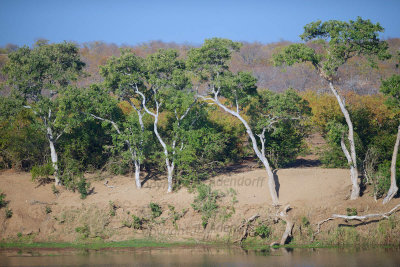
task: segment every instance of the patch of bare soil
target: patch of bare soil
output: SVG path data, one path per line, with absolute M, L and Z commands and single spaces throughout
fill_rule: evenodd
M 3 207 L 0 211 L 0 239 L 15 238 L 19 235 L 29 236 L 38 241 L 73 241 L 83 237 L 84 233 L 75 231 L 79 227 L 88 226 L 87 235 L 91 238 L 100 238 L 106 240 L 123 240 L 135 238 L 154 237 L 169 240 L 180 240 L 189 238 L 202 239 L 228 239 L 237 234 L 237 227 L 244 220 L 258 213 L 265 218 L 272 218 L 277 211 L 271 206 L 271 200 L 268 192 L 266 171 L 252 166 L 243 168 L 232 168 L 231 172 L 214 177 L 207 182 L 214 188 L 226 193 L 222 205 L 228 208 L 213 218 L 205 230 L 201 225 L 201 214 L 195 212 L 191 206 L 196 195 L 183 188 L 167 195 L 167 181 L 162 177 L 148 180 L 140 190 L 135 188 L 134 179 L 128 176 L 109 177 L 107 185 L 93 175 L 89 176 L 93 192 L 83 201 L 78 194 L 61 188 L 58 196 L 52 193 L 51 184 L 39 186 L 31 181 L 30 174 L 8 170 L 0 173 L 0 190 L 5 193 L 8 206 L 13 212 L 13 217 L 6 219 Z M 279 196 L 281 205 L 288 204 L 293 208 L 290 214 L 298 219 L 305 216 L 313 223 L 328 217 L 333 213 L 346 214 L 347 207 L 356 208 L 361 213 L 386 211 L 400 202 L 399 199 L 395 199 L 388 205 L 384 207 L 380 202 L 376 203 L 366 190 L 364 196 L 355 201 L 348 200 L 351 186 L 348 169 L 327 169 L 315 168 L 298 168 L 277 170 Z M 151 219 L 150 202 L 158 203 L 163 209 L 163 215 L 140 231 L 126 226 L 133 222 L 132 215 Z M 184 216 L 173 223 L 173 214 L 168 210 L 171 205 L 179 212 L 187 210 Z M 236 192 L 237 203 L 233 204 L 227 193 L 231 187 Z M 233 206 L 235 212 L 229 216 L 229 206 Z

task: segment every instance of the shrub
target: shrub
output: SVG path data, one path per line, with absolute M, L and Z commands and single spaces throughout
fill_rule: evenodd
M 5 210 L 5 215 L 7 219 L 12 217 L 13 213 L 13 211 L 11 209 L 7 208 Z
M 5 199 L 6 195 L 4 193 L 0 193 L 0 208 L 5 207 L 7 205 L 7 201 Z
M 160 205 L 156 203 L 151 202 L 150 205 L 149 204 L 152 214 L 152 218 L 156 218 L 160 216 L 162 213 L 162 209 Z
M 346 209 L 347 215 L 348 216 L 356 216 L 358 213 L 356 208 L 348 208 Z
M 255 234 L 256 236 L 260 236 L 262 238 L 267 238 L 269 237 L 271 233 L 271 229 L 267 226 L 263 224 L 260 225 L 255 228 Z
M 145 218 L 141 218 L 137 216 L 133 215 L 132 214 L 133 221 L 131 225 L 134 229 L 143 229 L 143 226 L 144 224 L 147 220 Z
M 46 164 L 39 166 L 33 166 L 31 170 L 32 181 L 35 181 L 49 179 L 49 176 L 53 175 L 55 171 L 53 166 L 52 163 L 46 163 Z
M 90 233 L 90 230 L 88 225 L 86 224 L 83 226 L 75 228 L 75 232 L 79 233 L 81 234 L 81 238 L 85 239 L 89 237 Z
M 208 224 L 209 219 L 215 215 L 218 209 L 217 198 L 221 197 L 221 193 L 219 191 L 215 190 L 213 191 L 209 185 L 203 184 L 201 184 L 197 186 L 198 195 L 195 197 L 194 201 L 191 205 L 195 211 L 201 212 L 202 216 L 202 224 L 203 228 L 206 228 Z
M 310 223 L 307 217 L 303 216 L 302 219 L 302 223 L 301 221 L 302 225 L 302 226 L 307 227 L 311 224 Z
M 117 208 L 113 201 L 110 200 L 109 203 L 109 209 L 110 207 L 109 214 L 111 216 L 115 216 L 116 214 L 116 210 Z
M 374 193 L 377 198 L 383 197 L 388 191 L 390 187 L 391 181 L 391 172 L 390 174 L 391 161 L 387 160 L 378 166 L 378 170 L 377 171 L 373 176 Z M 396 179 L 398 186 L 400 182 L 400 174 L 399 172 L 400 170 L 398 166 L 396 169 Z M 400 158 L 395 165 L 400 166 Z
M 12 97 L 0 96 L 0 119 L 1 123 L 0 130 L 0 169 L 5 168 L 11 168 L 19 170 L 28 171 L 34 166 L 43 164 L 48 155 L 48 143 L 45 136 L 38 126 L 34 117 L 32 110 L 23 108 L 22 100 Z
M 61 172 L 60 179 L 63 185 L 68 189 L 74 191 L 77 189 L 77 184 L 79 180 L 83 175 L 80 164 L 78 161 L 68 158 L 64 158 L 60 163 L 60 168 Z
M 172 222 L 175 228 L 177 228 L 178 227 L 176 221 L 183 217 L 186 214 L 187 210 L 187 209 L 182 210 L 182 212 L 180 213 L 176 211 L 174 206 L 170 205 L 168 205 L 169 211 L 170 211 L 170 215 L 172 218 Z
M 90 186 L 90 183 L 86 181 L 86 179 L 82 176 L 79 181 L 77 185 L 77 189 L 80 194 L 81 199 L 85 199 L 89 193 L 88 190 Z
M 45 208 L 45 213 L 48 214 L 52 212 L 52 211 L 51 207 L 47 206 Z

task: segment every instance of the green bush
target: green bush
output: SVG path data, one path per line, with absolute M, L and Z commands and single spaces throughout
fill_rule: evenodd
M 135 229 L 139 230 L 143 229 L 143 225 L 145 224 L 147 220 L 144 218 L 139 217 L 134 215 L 132 215 L 133 221 L 131 225 L 131 227 L 133 227 Z
M 156 203 L 151 202 L 150 205 L 149 204 L 152 213 L 152 217 L 153 219 L 159 217 L 162 213 L 162 209 L 160 205 Z
M 111 216 L 115 216 L 116 214 L 116 210 L 117 208 L 113 201 L 110 200 L 109 203 L 109 215 Z
M 219 191 L 215 190 L 213 191 L 209 185 L 203 184 L 198 184 L 197 189 L 198 194 L 195 198 L 194 201 L 191 205 L 195 211 L 201 212 L 202 216 L 202 224 L 203 228 L 206 228 L 208 224 L 210 218 L 212 218 L 216 213 L 218 209 L 217 199 L 221 197 L 221 193 Z
M 60 161 L 60 165 L 59 167 L 61 171 L 60 179 L 63 185 L 68 189 L 74 191 L 78 188 L 77 187 L 78 182 L 83 175 L 82 167 L 79 162 L 73 159 L 69 158 L 62 158 L 64 159 Z
M 0 119 L 1 123 L 0 130 L 0 169 L 7 168 L 11 168 L 19 170 L 28 171 L 32 168 L 32 166 L 44 164 L 49 155 L 49 147 L 45 136 L 36 122 L 32 110 L 23 108 L 23 104 L 20 99 L 9 97 L 0 96 Z
M 5 207 L 7 205 L 7 201 L 5 199 L 6 195 L 4 193 L 0 193 L 0 208 Z
M 53 167 L 52 163 L 46 163 L 46 164 L 39 166 L 33 166 L 31 170 L 32 181 L 37 181 L 43 179 L 49 179 L 49 176 L 53 175 L 55 171 L 54 167 Z
M 391 161 L 387 160 L 378 166 L 378 170 L 375 174 L 373 178 L 374 180 L 374 187 L 375 194 L 377 198 L 383 197 L 388 191 L 390 187 L 391 181 L 391 170 L 390 172 L 391 165 Z M 396 166 L 397 166 L 396 171 L 396 180 L 398 186 L 400 183 L 400 158 L 398 158 Z
M 307 217 L 303 216 L 301 222 L 301 223 L 303 227 L 307 227 L 311 224 L 310 223 Z
M 172 223 L 176 229 L 178 227 L 176 222 L 180 219 L 186 214 L 187 210 L 188 209 L 183 209 L 181 213 L 176 211 L 174 206 L 170 205 L 168 205 L 170 215 L 172 218 Z
M 80 236 L 83 240 L 84 239 L 88 238 L 90 234 L 90 230 L 88 225 L 86 224 L 83 226 L 75 228 L 75 232 L 79 233 L 82 235 Z
M 356 216 L 358 213 L 356 208 L 348 208 L 346 209 L 347 215 L 348 216 Z
M 70 158 L 66 158 L 61 162 L 60 166 L 62 170 L 62 175 L 61 173 L 60 179 L 63 185 L 68 189 L 74 192 L 77 190 L 80 194 L 81 199 L 85 199 L 89 193 L 90 184 L 85 178 L 83 174 L 82 167 L 79 162 Z
M 45 208 L 45 213 L 48 214 L 52 212 L 52 211 L 51 207 L 47 206 Z
M 262 238 L 268 238 L 270 236 L 271 232 L 271 231 L 270 227 L 267 226 L 263 224 L 260 225 L 255 228 L 255 234 L 256 236 L 260 236 Z
M 12 217 L 13 213 L 13 211 L 11 209 L 7 208 L 5 210 L 5 215 L 7 219 Z
M 89 192 L 88 192 L 90 185 L 90 183 L 86 181 L 86 179 L 82 176 L 77 184 L 77 189 L 80 194 L 81 199 L 85 199 L 88 196 Z

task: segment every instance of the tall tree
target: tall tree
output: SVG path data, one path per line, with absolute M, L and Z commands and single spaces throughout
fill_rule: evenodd
M 150 55 L 145 59 L 145 74 L 142 81 L 143 89 L 136 85 L 136 92 L 141 98 L 143 106 L 146 112 L 154 118 L 154 132 L 163 149 L 167 171 L 168 188 L 166 192 L 172 192 L 173 186 L 173 177 L 175 166 L 177 150 L 182 150 L 184 145 L 180 138 L 180 134 L 182 123 L 188 116 L 196 101 L 190 80 L 185 69 L 185 62 L 178 58 L 180 54 L 175 50 L 171 49 L 165 50 L 161 48 L 158 52 Z M 169 135 L 169 145 L 167 145 L 165 139 L 159 132 L 159 122 L 160 114 L 162 111 L 172 114 L 172 130 Z
M 70 110 L 59 110 L 60 103 L 64 100 L 62 96 L 64 91 L 68 90 L 68 86 L 80 76 L 85 63 L 80 60 L 78 47 L 75 44 L 67 42 L 58 44 L 43 44 L 36 46 L 32 49 L 25 46 L 13 52 L 8 55 L 9 59 L 3 69 L 4 72 L 7 76 L 7 83 L 13 89 L 13 94 L 23 99 L 24 107 L 32 109 L 35 115 L 40 119 L 40 123 L 49 143 L 51 155 L 51 160 L 55 171 L 54 174 L 56 186 L 61 184 L 58 165 L 58 157 L 56 149 L 56 144 L 60 137 L 73 126 L 75 122 L 71 120 L 69 114 Z
M 243 108 L 249 105 L 253 97 L 257 95 L 256 79 L 250 73 L 240 72 L 235 74 L 230 71 L 228 65 L 231 55 L 233 51 L 239 51 L 241 44 L 227 39 L 213 38 L 205 41 L 202 47 L 190 50 L 188 54 L 188 60 L 190 68 L 196 73 L 199 81 L 205 89 L 209 97 L 202 95 L 198 96 L 204 100 L 217 105 L 226 112 L 238 118 L 244 126 L 251 141 L 253 149 L 257 156 L 265 167 L 268 175 L 268 182 L 270 195 L 274 205 L 278 205 L 279 203 L 274 176 L 269 162 L 264 152 L 260 150 L 257 140 L 253 131 L 248 122 L 243 118 Z
M 382 81 L 381 92 L 389 97 L 387 103 L 391 107 L 398 111 L 400 110 L 400 75 L 394 75 L 386 80 Z M 387 203 L 397 194 L 398 188 L 396 181 L 396 168 L 397 156 L 399 147 L 400 139 L 400 125 L 399 123 L 397 135 L 393 151 L 391 165 L 391 184 L 386 196 L 383 201 L 383 205 Z
M 195 104 L 194 93 L 190 91 L 191 85 L 189 78 L 186 73 L 184 60 L 180 59 L 177 51 L 172 49 L 168 50 L 161 49 L 157 52 L 149 55 L 145 58 L 140 57 L 128 50 L 123 50 L 120 58 L 113 58 L 102 68 L 101 72 L 105 79 L 106 86 L 113 89 L 113 91 L 116 95 L 129 102 L 136 113 L 143 131 L 144 129 L 142 118 L 145 112 L 154 119 L 153 127 L 153 131 L 162 147 L 167 170 L 168 188 L 168 192 L 172 192 L 173 180 L 173 175 L 175 168 L 175 162 L 177 151 L 183 149 L 183 144 L 179 142 L 182 123 L 187 117 L 190 111 Z M 164 112 L 172 115 L 173 120 L 169 120 L 172 124 L 171 131 L 166 136 L 160 133 L 160 114 Z
M 126 137 L 124 141 L 127 145 L 131 154 L 132 161 L 135 167 L 135 179 L 137 188 L 141 188 L 140 175 L 141 164 L 144 156 L 144 144 L 145 126 L 143 120 L 143 118 L 146 112 L 141 102 L 136 100 L 136 87 L 143 87 L 142 77 L 143 77 L 144 60 L 127 50 L 121 50 L 121 57 L 111 57 L 105 65 L 100 67 L 100 73 L 104 78 L 104 83 L 105 87 L 122 101 L 127 101 L 137 115 L 129 119 L 133 123 L 129 126 L 125 124 L 126 127 L 121 132 L 116 122 L 108 118 L 103 117 L 105 114 L 101 116 L 96 116 L 92 114 L 94 118 L 110 122 L 121 137 L 123 136 L 122 132 L 129 131 L 135 138 L 131 139 Z M 141 127 L 138 130 L 136 126 Z M 111 114 L 105 115 L 110 116 Z
M 341 146 L 350 167 L 350 175 L 352 184 L 351 199 L 355 199 L 359 197 L 360 191 L 358 180 L 357 160 L 354 139 L 354 131 L 352 122 L 344 99 L 335 88 L 335 84 L 338 80 L 338 69 L 342 66 L 350 59 L 356 56 L 363 56 L 367 57 L 372 66 L 376 66 L 375 61 L 376 58 L 382 60 L 390 58 L 388 51 L 388 43 L 379 39 L 379 32 L 383 32 L 384 30 L 379 23 L 374 24 L 369 20 L 364 20 L 359 17 L 355 21 L 351 20 L 347 22 L 332 20 L 325 22 L 318 21 L 307 24 L 304 28 L 304 33 L 300 36 L 303 41 L 314 41 L 314 45 L 315 49 L 303 43 L 290 45 L 286 47 L 279 53 L 274 56 L 274 62 L 277 67 L 286 64 L 290 66 L 296 63 L 306 62 L 311 63 L 321 78 L 327 82 L 331 91 L 335 96 L 347 123 L 348 129 L 347 135 L 349 150 L 344 138 L 344 132 L 341 142 Z

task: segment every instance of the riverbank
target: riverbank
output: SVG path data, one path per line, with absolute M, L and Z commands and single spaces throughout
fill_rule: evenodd
M 355 246 L 396 245 L 400 244 L 400 222 L 399 213 L 395 213 L 387 219 L 364 222 L 339 220 L 330 221 L 322 225 L 318 235 L 316 224 L 334 214 L 356 214 L 384 213 L 400 203 L 400 199 L 393 199 L 387 206 L 375 201 L 366 188 L 362 197 L 354 201 L 348 199 L 351 186 L 348 171 L 343 169 L 303 168 L 280 169 L 277 173 L 279 180 L 279 195 L 282 205 L 279 210 L 272 206 L 268 191 L 265 171 L 254 165 L 248 164 L 234 167 L 227 172 L 212 178 L 207 182 L 218 195 L 215 209 L 199 212 L 192 207 L 198 195 L 198 191 L 182 188 L 170 194 L 166 193 L 166 179 L 159 177 L 148 180 L 140 190 L 135 188 L 133 178 L 128 176 L 111 176 L 95 174 L 88 175 L 91 185 L 91 194 L 84 200 L 80 199 L 79 194 L 61 188 L 57 194 L 52 193 L 52 184 L 38 185 L 32 182 L 29 173 L 20 173 L 9 170 L 0 173 L 0 189 L 6 196 L 7 206 L 12 212 L 12 216 L 7 218 L 3 207 L 0 211 L 0 239 L 5 246 L 31 244 L 75 244 L 79 247 L 83 244 L 94 244 L 105 247 L 120 244 L 129 244 L 130 240 L 152 240 L 165 245 L 186 243 L 195 244 L 204 243 L 241 244 L 245 247 L 265 247 L 274 242 L 279 242 L 286 227 L 286 220 L 277 219 L 277 212 L 289 203 L 291 209 L 288 214 L 294 223 L 293 235 L 290 241 L 292 245 L 303 246 L 319 244 L 323 246 Z M 248 223 L 243 222 L 256 215 L 257 219 L 249 223 L 248 232 L 243 239 L 243 233 Z M 205 211 L 209 217 L 204 224 Z

